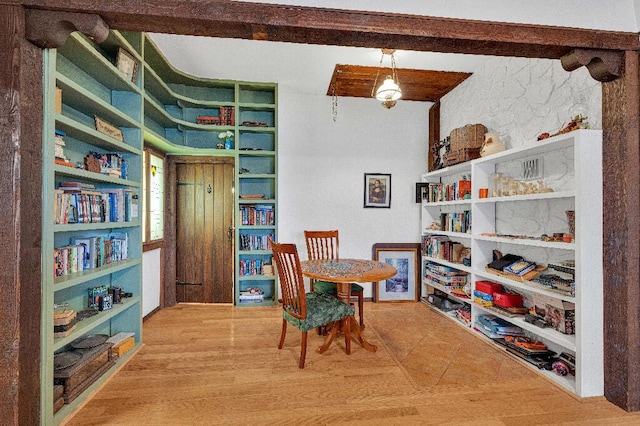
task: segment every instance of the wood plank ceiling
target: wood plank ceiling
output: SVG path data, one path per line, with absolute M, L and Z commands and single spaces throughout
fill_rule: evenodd
M 402 100 L 435 102 L 469 77 L 472 73 L 411 69 L 396 68 L 398 82 L 402 91 Z M 372 97 L 373 85 L 379 86 L 387 76 L 392 74 L 391 68 L 384 67 L 336 64 L 327 92 L 328 96 L 362 97 L 367 98 Z

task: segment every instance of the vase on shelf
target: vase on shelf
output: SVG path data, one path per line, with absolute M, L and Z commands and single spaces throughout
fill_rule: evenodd
M 233 141 L 230 139 L 226 139 L 225 142 L 224 147 L 225 145 L 225 149 L 229 150 L 233 148 Z

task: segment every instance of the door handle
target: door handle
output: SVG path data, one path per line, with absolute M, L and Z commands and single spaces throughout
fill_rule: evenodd
M 228 242 L 232 242 L 233 241 L 234 233 L 235 228 L 233 226 L 229 226 L 228 231 Z
M 201 286 L 204 284 L 202 283 L 196 283 L 188 282 L 176 281 L 176 285 L 186 285 Z

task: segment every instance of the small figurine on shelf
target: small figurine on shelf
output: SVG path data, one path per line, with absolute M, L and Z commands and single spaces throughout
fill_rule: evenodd
M 66 133 L 57 129 L 55 132 L 55 146 L 54 151 L 55 163 L 58 164 L 70 167 L 74 167 L 73 163 L 67 159 L 64 153 L 65 142 L 63 138 L 66 136 Z
M 505 145 L 501 140 L 497 132 L 485 132 L 485 138 L 480 151 L 480 156 L 485 157 L 505 150 Z
M 585 120 L 589 117 L 586 117 L 581 114 L 578 114 L 573 117 L 571 121 L 554 134 L 550 134 L 546 132 L 539 135 L 538 137 L 538 141 L 546 139 L 555 136 L 571 132 L 572 131 L 582 129 L 589 129 L 590 125 L 588 121 Z

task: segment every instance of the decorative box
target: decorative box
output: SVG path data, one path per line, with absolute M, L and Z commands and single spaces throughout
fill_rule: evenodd
M 113 347 L 111 349 L 112 356 L 119 357 L 123 355 L 130 350 L 135 346 L 135 339 L 134 337 L 135 333 L 131 332 L 121 332 L 107 339 L 107 343 L 112 343 Z
M 475 148 L 479 150 L 484 142 L 485 136 L 487 129 L 483 124 L 469 124 L 459 128 L 453 129 L 449 135 L 451 151 L 461 150 L 467 148 Z
M 452 150 L 444 154 L 444 166 L 447 167 L 457 164 L 475 159 L 480 158 L 480 148 L 465 148 L 458 150 Z
M 476 281 L 475 288 L 476 290 L 486 294 L 492 295 L 497 292 L 502 292 L 502 286 L 501 284 L 489 281 Z
M 60 369 L 54 371 L 54 384 L 64 386 L 64 392 L 63 394 L 65 403 L 70 403 L 115 363 L 111 356 L 111 343 L 103 343 L 94 347 L 83 349 L 75 349 L 71 351 L 80 355 L 79 360 L 75 363 L 67 367 Z
M 474 298 L 473 298 L 475 303 L 482 306 L 492 306 L 494 305 L 493 296 L 492 294 L 488 294 L 477 290 L 475 290 L 473 294 L 474 294 Z
M 512 294 L 497 292 L 493 293 L 494 301 L 494 305 L 507 308 L 512 307 L 518 307 L 522 306 L 522 296 L 518 294 Z
M 54 311 L 54 338 L 65 337 L 72 333 L 76 327 L 77 323 L 76 316 L 76 311 L 67 309 L 63 311 Z

